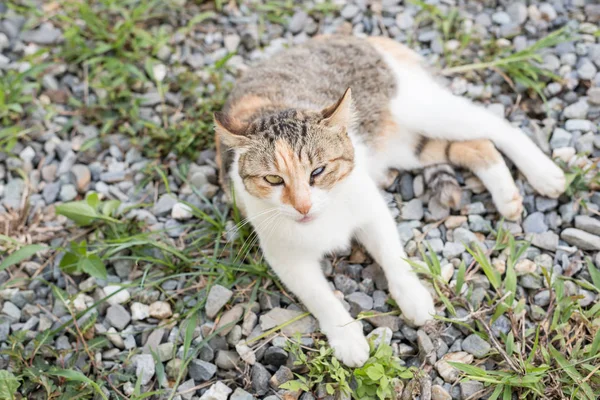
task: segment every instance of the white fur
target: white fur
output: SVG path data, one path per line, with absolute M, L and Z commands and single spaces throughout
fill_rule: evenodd
M 438 138 L 451 140 L 490 139 L 516 163 L 528 177 L 537 179 L 532 185 L 544 194 L 557 195 L 565 184 L 562 173 L 524 134 L 503 120 L 438 86 L 426 72 L 413 64 L 401 65 L 386 55 L 386 60 L 396 74 L 400 90 L 390 105 L 396 121 L 403 129 L 386 146 L 388 152 L 374 154 L 350 132 L 355 148 L 355 167 L 348 177 L 327 192 L 310 187 L 313 206 L 309 214 L 314 220 L 307 223 L 296 222 L 303 216 L 291 207 L 280 202 L 281 190 L 275 190 L 271 198 L 263 200 L 254 197 L 247 192 L 237 172 L 239 155 L 235 157 L 231 173 L 235 192 L 259 236 L 265 258 L 281 280 L 303 303 L 318 320 L 322 330 L 327 336 L 337 358 L 349 366 L 360 366 L 369 358 L 369 347 L 363 335 L 361 324 L 353 319 L 334 295 L 321 271 L 320 262 L 324 255 L 349 246 L 351 239 L 355 236 L 382 267 L 388 280 L 390 293 L 400 307 L 405 318 L 418 325 L 424 324 L 435 312 L 432 297 L 404 260 L 406 256 L 402 248 L 394 220 L 376 185 L 391 167 L 407 169 L 421 167 L 420 161 L 413 154 L 415 132 Z M 520 197 L 507 167 L 503 163 L 475 172 L 490 190 L 502 213 L 510 215 L 520 214 Z

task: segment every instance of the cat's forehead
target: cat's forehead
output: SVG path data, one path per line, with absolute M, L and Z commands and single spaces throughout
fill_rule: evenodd
M 297 110 L 289 109 L 261 116 L 250 125 L 247 134 L 256 139 L 263 139 L 273 144 L 280 139 L 292 144 L 302 143 L 314 125 L 315 119 L 311 114 Z

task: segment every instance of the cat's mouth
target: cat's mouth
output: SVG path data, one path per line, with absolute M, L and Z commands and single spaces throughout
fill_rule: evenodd
M 307 223 L 313 221 L 315 217 L 312 215 L 306 215 L 299 219 L 298 218 L 297 222 L 302 223 Z

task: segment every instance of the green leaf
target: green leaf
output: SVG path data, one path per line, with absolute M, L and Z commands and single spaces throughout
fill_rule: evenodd
M 587 258 L 588 269 L 593 283 L 596 288 L 600 291 L 600 272 L 594 265 L 591 259 Z
M 68 274 L 72 274 L 80 271 L 78 269 L 78 264 L 81 257 L 71 252 L 67 252 L 63 257 L 60 262 L 59 266 L 61 270 Z
M 97 209 L 100 202 L 98 194 L 95 192 L 91 192 L 87 194 L 86 199 L 87 204 L 95 210 Z
M 551 354 L 556 361 L 559 365 L 569 376 L 583 391 L 587 399 L 592 400 L 596 399 L 594 392 L 587 382 L 583 382 L 583 378 L 574 366 L 570 364 L 568 360 L 556 349 L 551 345 L 549 345 L 548 348 Z
M 187 357 L 190 346 L 193 339 L 193 335 L 197 324 L 197 313 L 194 313 L 188 320 L 186 326 L 184 341 L 183 356 L 184 360 Z
M 104 203 L 102 207 L 102 214 L 107 217 L 109 217 L 113 215 L 113 214 L 118 208 L 121 204 L 121 202 L 117 200 L 109 200 Z
M 90 224 L 99 217 L 95 209 L 90 206 L 89 204 L 81 202 L 71 202 L 56 206 L 56 214 L 63 215 L 72 220 L 79 226 L 85 226 Z
M 506 343 L 506 351 L 508 355 L 509 356 L 511 356 L 513 354 L 514 348 L 514 336 L 512 332 L 511 330 L 507 336 Z
M 380 364 L 376 364 L 367 368 L 366 373 L 369 378 L 375 381 L 377 381 L 383 376 L 384 376 L 385 372 L 383 368 Z
M 15 395 L 20 385 L 19 379 L 15 377 L 14 374 L 6 370 L 0 370 L 0 399 L 4 399 L 11 400 L 15 399 Z
M 590 351 L 587 353 L 591 356 L 595 356 L 597 355 L 599 350 L 600 350 L 600 328 L 596 333 L 596 334 L 592 343 Z
M 37 244 L 27 245 L 14 252 L 10 255 L 0 264 L 0 272 L 11 266 L 19 263 L 29 258 L 39 251 L 46 249 L 46 246 L 41 245 Z
M 464 261 L 462 261 L 459 267 L 457 274 L 456 284 L 455 291 L 456 294 L 459 295 L 461 294 L 462 287 L 465 281 L 465 278 L 466 266 Z
M 109 400 L 104 393 L 96 383 L 84 375 L 80 372 L 75 370 L 69 370 L 65 369 L 51 368 L 47 373 L 54 376 L 63 377 L 69 381 L 80 382 L 84 384 L 92 386 L 97 393 L 105 400 Z
M 78 268 L 82 271 L 96 278 L 106 279 L 107 273 L 105 266 L 101 259 L 95 254 L 92 254 L 87 257 L 83 257 L 79 260 L 78 264 Z

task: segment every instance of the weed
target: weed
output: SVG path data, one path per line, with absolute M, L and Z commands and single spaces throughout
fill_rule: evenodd
M 288 341 L 288 349 L 295 357 L 294 365 L 305 366 L 308 370 L 307 374 L 297 375 L 297 379 L 285 383 L 280 387 L 294 391 L 302 390 L 308 392 L 312 391 L 319 386 L 324 388 L 327 394 L 332 395 L 339 392 L 350 395 L 355 399 L 368 400 L 383 399 L 393 399 L 401 395 L 404 385 L 403 381 L 409 380 L 419 376 L 417 369 L 404 367 L 398 357 L 394 356 L 391 346 L 382 341 L 375 349 L 371 343 L 371 356 L 363 366 L 359 368 L 351 369 L 341 364 L 333 355 L 333 350 L 323 341 L 317 341 L 317 349 L 309 349 L 308 353 L 304 352 L 298 338 Z
M 517 240 L 508 232 L 501 228 L 496 233 L 496 243 L 492 252 L 501 251 L 507 255 L 506 270 L 503 275 L 492 266 L 489 256 L 491 252 L 485 252 L 479 245 L 468 249 L 474 260 L 467 273 L 463 263 L 456 277 L 456 288 L 466 285 L 470 286 L 468 277 L 478 268 L 482 270 L 492 285 L 492 290 L 487 292 L 489 299 L 485 305 L 476 310 L 460 295 L 460 289 L 452 291 L 439 276 L 439 261 L 434 252 L 420 252 L 426 267 L 414 260 L 409 261 L 416 269 L 432 278 L 447 309 L 458 306 L 471 310 L 467 319 L 437 318 L 473 330 L 464 320 L 475 322 L 474 331 L 488 339 L 495 350 L 489 358 L 499 366 L 496 370 L 488 370 L 475 366 L 458 363 L 450 363 L 465 374 L 463 380 L 474 380 L 483 382 L 489 399 L 509 399 L 515 393 L 520 398 L 561 398 L 566 395 L 572 398 L 594 399 L 600 390 L 600 378 L 597 373 L 600 343 L 600 330 L 596 322 L 600 316 L 600 305 L 596 304 L 588 309 L 580 308 L 578 301 L 580 296 L 567 294 L 564 281 L 568 279 L 562 276 L 552 276 L 544 267 L 545 285 L 551 292 L 551 300 L 544 318 L 535 326 L 525 319 L 528 312 L 523 299 L 517 298 L 517 277 L 515 266 L 527 249 L 529 243 Z M 588 268 L 592 282 L 575 280 L 576 284 L 587 290 L 600 292 L 600 273 L 589 259 Z M 496 337 L 490 325 L 503 314 L 512 322 L 509 332 Z

